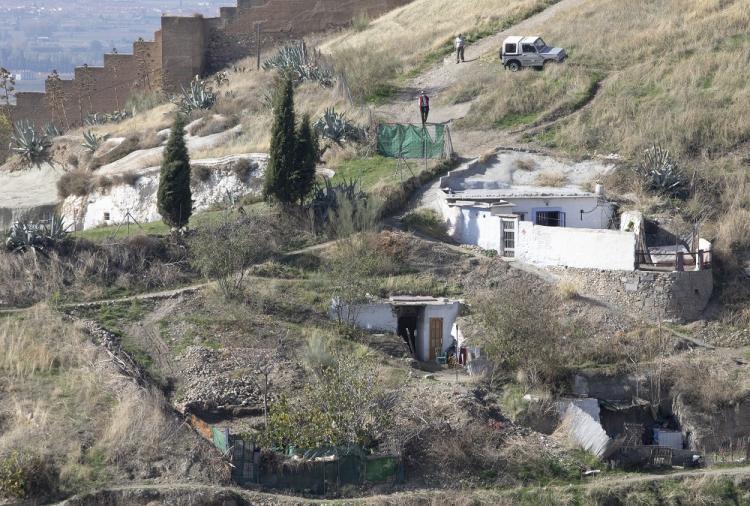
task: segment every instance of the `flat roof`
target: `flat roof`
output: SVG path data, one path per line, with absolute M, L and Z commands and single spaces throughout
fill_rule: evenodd
M 576 188 L 568 187 L 559 188 L 551 187 L 515 186 L 514 187 L 495 189 L 479 189 L 457 190 L 443 189 L 447 199 L 461 201 L 492 200 L 519 199 L 556 198 L 599 198 L 599 195 Z
M 540 38 L 539 36 L 509 36 L 504 40 L 504 44 L 507 43 L 529 43 L 533 44 L 536 40 Z
M 410 306 L 433 305 L 442 305 L 455 303 L 460 301 L 453 300 L 446 298 L 439 298 L 428 296 L 393 296 L 388 299 L 391 304 L 398 306 Z

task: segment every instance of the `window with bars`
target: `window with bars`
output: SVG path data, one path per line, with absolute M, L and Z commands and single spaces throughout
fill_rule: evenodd
M 558 211 L 540 211 L 536 213 L 536 225 L 554 227 L 565 227 L 565 213 Z

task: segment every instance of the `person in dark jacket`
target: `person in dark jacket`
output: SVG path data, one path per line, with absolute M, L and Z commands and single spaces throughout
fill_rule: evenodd
M 426 124 L 428 118 L 430 107 L 430 98 L 423 89 L 420 94 L 419 99 L 419 107 L 421 115 L 422 123 L 423 125 Z

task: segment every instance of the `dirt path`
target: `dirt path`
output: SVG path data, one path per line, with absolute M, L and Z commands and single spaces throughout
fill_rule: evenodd
M 456 65 L 453 53 L 421 75 L 411 80 L 396 96 L 393 102 L 384 105 L 376 109 L 377 113 L 388 121 L 409 123 L 417 120 L 418 113 L 416 102 L 420 90 L 426 91 L 438 106 L 431 109 L 430 121 L 438 123 L 450 122 L 465 117 L 471 108 L 473 102 L 457 104 L 441 103 L 442 95 L 445 90 L 460 81 L 467 79 L 482 66 L 490 64 L 496 66 L 498 72 L 504 71 L 495 54 L 499 49 L 502 42 L 508 35 L 531 34 L 543 24 L 551 20 L 560 13 L 578 7 L 586 0 L 562 0 L 548 8 L 508 29 L 485 38 L 474 44 L 467 47 L 467 62 Z M 460 156 L 475 157 L 498 146 L 519 147 L 518 132 L 508 132 L 500 130 L 453 130 L 452 137 L 454 149 Z M 491 54 L 491 58 L 483 57 Z
M 172 484 L 138 484 L 108 488 L 71 498 L 58 504 L 60 506 L 74 506 L 95 504 L 98 499 L 131 499 L 146 498 L 150 500 L 173 501 L 177 502 L 190 497 L 194 500 L 203 499 L 213 504 L 210 500 L 225 501 L 240 499 L 259 505 L 284 504 L 396 504 L 409 502 L 410 498 L 418 497 L 423 500 L 432 497 L 437 500 L 443 499 L 447 505 L 453 502 L 444 495 L 446 491 L 434 490 L 416 490 L 358 498 L 336 499 L 314 499 L 255 491 L 241 488 L 189 483 L 174 483 Z M 661 474 L 644 474 L 621 476 L 607 476 L 579 485 L 588 491 L 603 485 L 610 488 L 641 483 L 653 483 L 669 480 L 694 479 L 723 477 L 736 478 L 750 475 L 750 467 L 683 471 Z M 515 489 L 501 490 L 476 489 L 472 491 L 465 491 L 462 495 L 465 499 L 470 498 L 489 503 L 495 498 L 507 497 Z M 566 490 L 575 485 L 559 485 L 545 488 L 549 490 Z M 136 503 L 146 504 L 146 500 Z
M 61 309 L 70 309 L 87 308 L 133 301 L 156 300 L 173 298 L 183 294 L 188 294 L 205 288 L 211 286 L 215 286 L 216 282 L 202 282 L 178 288 L 155 292 L 150 292 L 117 298 L 103 299 L 91 301 L 75 303 L 64 303 L 56 306 Z M 327 248 L 336 243 L 334 240 L 304 248 L 283 254 L 286 256 L 295 256 L 322 250 Z M 17 314 L 29 311 L 34 306 L 27 308 L 12 308 L 0 309 L 0 316 Z

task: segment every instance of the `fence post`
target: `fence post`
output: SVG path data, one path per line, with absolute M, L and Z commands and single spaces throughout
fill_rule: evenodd
M 702 250 L 698 250 L 696 258 L 696 270 L 698 271 L 703 270 L 704 264 L 704 251 Z
M 678 271 L 684 271 L 684 253 L 680 251 L 677 251 L 675 255 L 675 270 Z

